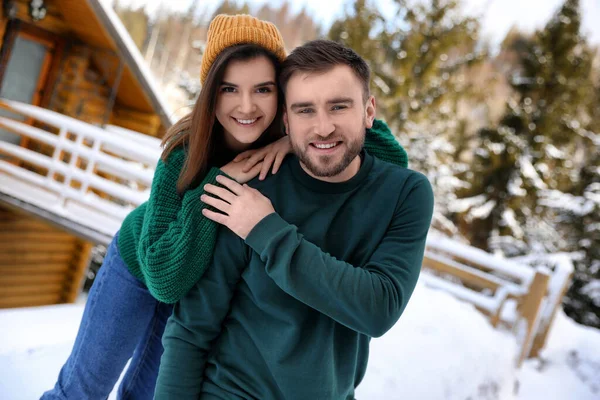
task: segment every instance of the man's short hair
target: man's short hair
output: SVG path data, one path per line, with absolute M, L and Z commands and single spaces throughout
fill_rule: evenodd
M 326 72 L 339 65 L 344 65 L 349 66 L 361 83 L 363 87 L 363 100 L 366 101 L 370 94 L 369 86 L 370 76 L 370 69 L 366 61 L 353 50 L 336 42 L 328 40 L 314 40 L 308 42 L 303 45 L 296 48 L 291 52 L 282 65 L 279 81 L 281 89 L 284 94 L 288 83 L 292 76 L 297 72 L 312 73 L 321 73 Z

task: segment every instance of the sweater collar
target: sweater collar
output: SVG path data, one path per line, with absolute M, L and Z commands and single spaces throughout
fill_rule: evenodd
M 363 149 L 360 155 L 361 159 L 361 165 L 359 170 L 356 175 L 344 182 L 334 183 L 324 181 L 314 178 L 305 172 L 300 164 L 299 159 L 295 156 L 290 157 L 290 169 L 295 179 L 312 191 L 323 193 L 341 193 L 350 191 L 357 187 L 365 180 L 372 168 L 373 164 L 373 157 L 371 156 Z

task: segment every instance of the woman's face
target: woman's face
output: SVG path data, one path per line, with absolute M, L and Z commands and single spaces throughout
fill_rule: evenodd
M 261 56 L 250 60 L 240 61 L 232 61 L 227 65 L 221 86 L 218 91 L 216 109 L 216 117 L 224 129 L 225 140 L 228 147 L 237 152 L 241 152 L 246 149 L 259 138 L 272 122 L 277 112 L 278 100 L 275 71 L 274 66 L 266 56 Z

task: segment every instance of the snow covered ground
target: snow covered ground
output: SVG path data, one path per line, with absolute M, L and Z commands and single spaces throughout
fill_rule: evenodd
M 540 360 L 530 360 L 518 371 L 513 368 L 517 345 L 511 333 L 493 329 L 484 317 L 467 304 L 456 300 L 445 293 L 419 285 L 406 311 L 394 328 L 383 337 L 372 341 L 370 362 L 366 378 L 357 391 L 358 400 L 448 400 L 587 400 L 600 399 L 600 331 L 579 326 L 566 317 L 562 312 L 558 315 L 546 348 Z M 42 392 L 53 385 L 59 370 L 71 349 L 83 309 L 83 304 L 76 304 L 0 311 L 0 400 L 29 400 L 39 398 Z

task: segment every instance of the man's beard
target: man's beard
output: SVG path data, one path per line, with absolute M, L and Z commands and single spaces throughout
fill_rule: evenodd
M 358 139 L 350 142 L 345 141 L 337 146 L 345 146 L 346 148 L 340 162 L 335 163 L 334 158 L 338 158 L 337 154 L 332 156 L 326 155 L 316 156 L 318 161 L 313 160 L 308 154 L 310 145 L 303 146 L 296 143 L 292 138 L 293 135 L 290 133 L 290 140 L 293 151 L 305 168 L 316 177 L 335 177 L 344 171 L 361 152 L 364 145 L 365 135 L 361 135 Z M 327 138 L 322 138 L 323 141 L 327 141 L 330 138 L 335 137 L 335 132 Z

